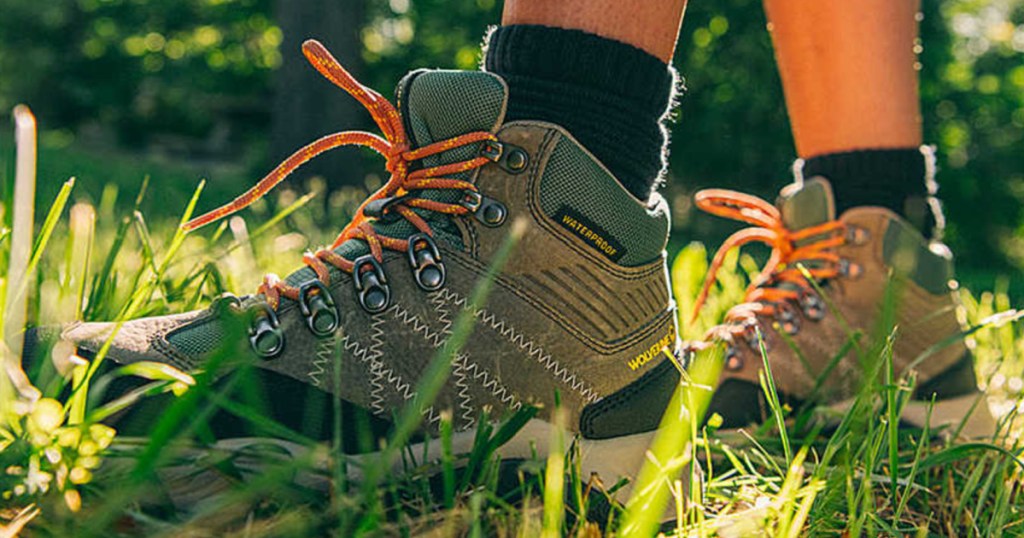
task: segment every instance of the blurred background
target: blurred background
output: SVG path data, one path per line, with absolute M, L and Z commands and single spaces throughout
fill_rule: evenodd
M 306 66 L 298 47 L 307 36 L 322 40 L 358 78 L 388 96 L 403 73 L 416 67 L 476 68 L 482 34 L 500 19 L 500 0 L 0 0 L 0 115 L 6 116 L 16 103 L 28 103 L 37 114 L 41 128 L 39 204 L 45 208 L 65 178 L 76 176 L 78 201 L 129 205 L 143 178 L 149 175 L 153 192 L 142 207 L 150 223 L 177 219 L 200 178 L 209 180 L 199 209 L 207 209 L 232 199 L 293 150 L 331 131 L 373 128 L 368 116 L 355 101 Z M 1019 275 L 1024 265 L 1024 0 L 924 0 L 920 54 L 925 140 L 939 146 L 941 192 L 950 223 L 946 236 L 956 252 L 963 279 L 970 285 L 991 286 L 997 275 Z M 732 230 L 720 220 L 694 213 L 690 201 L 693 191 L 710 186 L 741 189 L 771 198 L 787 181 L 794 152 L 760 0 L 694 0 L 688 8 L 676 61 L 687 87 L 673 123 L 672 169 L 667 194 L 674 212 L 673 248 L 697 239 L 713 245 Z M 341 229 L 356 203 L 383 181 L 381 160 L 359 150 L 341 150 L 298 172 L 279 204 L 307 191 L 320 193 L 310 214 L 323 228 Z M 10 128 L 0 129 L 1 174 L 9 181 L 12 169 Z M 1024 298 L 1024 278 L 1002 279 L 1017 298 Z

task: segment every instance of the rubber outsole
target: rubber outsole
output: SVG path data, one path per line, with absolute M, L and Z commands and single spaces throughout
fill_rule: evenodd
M 191 463 L 161 469 L 160 475 L 174 503 L 181 508 L 193 506 L 232 487 L 238 478 L 228 478 L 209 468 L 202 470 L 195 465 L 202 460 L 214 461 L 229 454 L 236 468 L 258 476 L 274 466 L 267 464 L 268 455 L 286 466 L 289 462 L 302 461 L 294 476 L 294 483 L 316 490 L 331 491 L 331 458 L 328 445 L 318 444 L 312 447 L 284 440 L 267 438 L 235 438 L 218 441 L 212 448 L 183 449 L 184 460 Z M 624 478 L 630 480 L 610 495 L 618 502 L 629 500 L 632 482 L 648 457 L 648 450 L 657 431 L 599 440 L 576 437 L 580 475 L 586 481 L 595 475 L 605 487 L 610 487 Z M 905 405 L 901 420 L 904 425 L 917 428 L 927 427 L 939 435 L 956 435 L 966 439 L 992 439 L 998 433 L 998 423 L 991 414 L 983 394 L 977 393 L 935 402 L 912 400 Z M 558 432 L 554 425 L 541 419 L 532 419 L 511 439 L 494 452 L 504 460 L 541 460 L 547 457 Z M 397 475 L 442 460 L 442 446 L 438 439 L 409 444 L 389 472 Z M 365 479 L 364 467 L 380 464 L 380 452 L 346 456 L 347 480 L 358 483 Z M 469 430 L 452 434 L 451 452 L 457 455 L 471 453 L 477 432 Z M 844 414 L 853 406 L 853 399 L 829 406 L 834 412 Z M 566 443 L 572 440 L 572 434 L 566 433 Z M 721 432 L 728 440 L 728 432 Z
M 159 473 L 168 494 L 179 508 L 188 508 L 231 488 L 237 479 L 224 476 L 211 468 L 202 469 L 202 461 L 215 461 L 229 456 L 235 468 L 246 474 L 259 475 L 274 467 L 267 460 L 285 465 L 295 461 L 304 462 L 294 475 L 294 482 L 302 486 L 326 492 L 330 490 L 331 458 L 326 445 L 320 444 L 312 447 L 281 439 L 249 437 L 219 440 L 209 449 L 182 447 L 178 457 L 188 463 L 163 468 Z M 611 487 L 624 478 L 633 481 L 647 457 L 647 452 L 656 431 L 609 439 L 595 440 L 580 438 L 575 439 L 579 456 L 577 460 L 584 482 L 596 476 L 605 487 Z M 555 425 L 540 419 L 532 419 L 511 439 L 494 452 L 504 460 L 543 460 L 550 453 L 557 431 Z M 402 456 L 389 471 L 393 474 L 405 473 L 410 469 L 442 460 L 442 445 L 438 439 L 409 444 L 402 452 Z M 365 480 L 367 466 L 379 464 L 381 452 L 345 456 L 346 478 L 354 484 Z M 457 455 L 471 453 L 476 436 L 475 429 L 452 434 L 451 452 Z M 628 482 L 614 491 L 612 498 L 620 502 L 628 500 L 632 485 Z M 565 433 L 566 444 L 572 440 L 572 433 Z
M 999 424 L 990 411 L 984 393 L 978 392 L 956 397 L 935 401 L 911 400 L 907 402 L 900 417 L 901 422 L 912 427 L 924 429 L 926 425 L 932 431 L 938 431 L 940 435 L 954 435 L 960 438 L 972 440 L 991 439 L 998 435 Z M 854 400 L 852 399 L 828 406 L 837 413 L 845 414 L 853 406 Z

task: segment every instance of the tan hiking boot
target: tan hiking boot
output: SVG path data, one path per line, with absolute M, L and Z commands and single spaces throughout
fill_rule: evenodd
M 528 457 L 546 445 L 557 394 L 566 413 L 568 429 L 582 435 L 585 473 L 600 472 L 608 485 L 634 472 L 643 460 L 646 444 L 677 384 L 678 374 L 669 354 L 678 353 L 676 313 L 669 289 L 665 250 L 669 225 L 668 205 L 656 193 L 649 202 L 637 200 L 568 132 L 556 125 L 528 121 L 504 122 L 508 89 L 501 78 L 486 72 L 414 71 L 399 84 L 397 110 L 378 94 L 353 80 L 319 44 L 308 42 L 303 49 L 315 67 L 367 106 L 386 138 L 356 132 L 330 135 L 295 154 L 234 204 L 197 219 L 198 226 L 241 208 L 264 193 L 292 169 L 321 151 L 345 144 L 364 144 L 384 154 L 393 178 L 364 204 L 358 217 L 342 233 L 334 247 L 305 255 L 306 267 L 281 280 L 269 275 L 257 295 L 220 301 L 207 310 L 127 322 L 114 336 L 108 357 L 121 365 L 143 360 L 165 362 L 187 371 L 203 368 L 213 355 L 240 350 L 261 368 L 334 394 L 385 419 L 413 399 L 415 387 L 437 350 L 448 343 L 458 314 L 469 309 L 476 320 L 465 346 L 456 353 L 447 382 L 426 413 L 425 431 L 435 433 L 442 411 L 451 411 L 456 431 L 455 452 L 470 450 L 475 422 L 486 407 L 494 417 L 528 404 L 542 407 L 537 417 L 500 451 L 505 457 Z M 60 337 L 74 343 L 82 356 L 93 357 L 115 327 L 109 323 L 85 323 L 66 328 Z M 471 307 L 470 298 L 514 227 L 522 234 L 495 280 L 485 304 Z M 231 319 L 248 325 L 248 336 L 230 332 Z M 335 351 L 340 349 L 340 372 L 334 371 Z
M 896 375 L 916 371 L 918 385 L 902 419 L 915 425 L 923 425 L 927 400 L 937 399 L 930 426 L 956 426 L 966 418 L 965 436 L 992 435 L 995 424 L 976 387 L 972 358 L 962 339 L 951 252 L 939 241 L 929 241 L 898 215 L 882 207 L 855 207 L 836 218 L 831 186 L 825 178 L 817 177 L 784 188 L 775 206 L 755 197 L 718 189 L 698 192 L 697 205 L 710 213 L 756 225 L 732 235 L 717 253 L 698 305 L 703 301 L 727 249 L 753 241 L 766 243 L 774 250 L 763 271 L 748 290 L 746 302 L 730 309 L 723 324 L 710 330 L 707 341 L 724 341 L 728 347 L 720 385 L 709 409 L 724 418 L 724 427 L 737 427 L 760 421 L 768 415 L 758 377 L 763 367 L 757 334 L 761 333 L 776 386 L 782 398 L 796 404 L 808 401 L 847 406 L 861 385 L 867 363 L 861 357 L 872 351 L 864 348 L 883 327 L 896 327 L 893 356 Z

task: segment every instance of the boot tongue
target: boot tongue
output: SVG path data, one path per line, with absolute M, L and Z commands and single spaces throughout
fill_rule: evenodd
M 783 188 L 777 200 L 776 205 L 782 216 L 783 223 L 788 230 L 793 232 L 835 220 L 834 198 L 830 183 L 823 177 L 817 176 L 802 182 L 794 183 Z M 791 282 L 783 281 L 774 284 L 779 287 L 799 292 L 803 288 Z M 812 236 L 796 242 L 794 246 L 801 247 L 820 239 L 822 236 Z M 804 261 L 803 264 L 809 268 L 820 265 L 815 262 Z
M 407 74 L 398 85 L 398 107 L 413 148 L 420 147 L 463 134 L 479 131 L 495 132 L 504 120 L 507 91 L 504 82 L 493 74 L 477 71 L 419 70 Z M 427 211 L 416 210 L 431 225 L 437 239 L 461 246 L 461 238 L 450 217 Z M 428 157 L 419 162 L 420 166 L 429 167 L 472 159 L 480 150 L 476 143 Z M 417 231 L 407 220 L 398 218 L 389 222 L 374 221 L 373 227 L 381 235 L 403 239 Z M 336 253 L 351 260 L 370 252 L 367 246 L 362 240 L 349 240 L 335 249 Z M 449 190 L 425 190 L 418 193 L 418 197 L 450 203 L 460 200 L 461 192 Z M 285 279 L 291 285 L 298 285 L 315 278 L 315 273 L 305 266 Z M 450 176 L 459 179 L 468 179 L 472 171 Z
M 800 183 L 794 183 L 784 188 L 781 192 L 776 204 L 781 213 L 783 222 L 789 231 L 795 231 L 825 223 L 835 219 L 835 211 L 833 193 L 829 182 L 824 177 L 815 177 Z
M 501 79 L 490 73 L 480 71 L 420 70 L 409 74 L 399 83 L 398 100 L 408 134 L 414 147 L 422 147 L 434 142 L 477 131 L 495 132 L 503 121 L 505 112 L 506 87 Z M 434 166 L 473 158 L 478 148 L 474 146 L 464 146 L 423 160 L 423 166 Z

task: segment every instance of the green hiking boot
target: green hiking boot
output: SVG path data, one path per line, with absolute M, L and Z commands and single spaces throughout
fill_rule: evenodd
M 297 166 L 321 151 L 345 144 L 364 144 L 385 155 L 392 179 L 364 204 L 355 221 L 345 228 L 334 247 L 304 256 L 307 266 L 280 280 L 270 274 L 256 295 L 222 300 L 202 311 L 129 321 L 114 335 L 108 357 L 119 364 L 155 360 L 188 371 L 202 368 L 230 336 L 231 320 L 245 319 L 249 329 L 244 352 L 257 366 L 327 392 L 387 419 L 414 397 L 414 388 L 437 351 L 451 338 L 455 318 L 468 309 L 476 319 L 465 345 L 456 355 L 447 382 L 425 414 L 425 433 L 435 433 L 443 411 L 450 411 L 457 432 L 453 441 L 456 453 L 471 449 L 475 423 L 485 407 L 493 418 L 526 405 L 541 407 L 537 416 L 499 452 L 506 458 L 528 458 L 546 447 L 557 394 L 570 431 L 580 433 L 585 476 L 597 471 L 607 485 L 636 472 L 679 377 L 670 354 L 678 353 L 676 313 L 669 289 L 665 249 L 669 227 L 668 205 L 656 194 L 648 203 L 635 198 L 565 130 L 556 125 L 530 121 L 504 122 L 508 89 L 501 78 L 485 72 L 413 71 L 398 85 L 398 109 L 350 77 L 319 44 L 308 42 L 303 48 L 315 68 L 367 106 L 386 138 L 356 132 L 330 135 L 296 153 L 235 203 L 196 220 L 193 228 L 237 210 L 259 197 Z M 93 357 L 115 328 L 110 323 L 83 323 L 64 328 L 59 336 L 86 358 Z M 497 276 L 485 303 L 471 308 L 470 298 L 513 228 L 520 237 Z M 340 372 L 334 370 L 335 350 L 340 349 Z
M 976 384 L 972 358 L 962 338 L 963 328 L 957 316 L 958 303 L 951 251 L 939 241 L 929 241 L 901 217 L 882 207 L 855 207 L 836 218 L 831 186 L 825 178 L 817 177 L 784 188 L 775 206 L 751 196 L 719 189 L 697 193 L 697 205 L 710 213 L 756 225 L 731 236 L 716 255 L 697 308 L 702 302 L 727 249 L 752 241 L 763 242 L 774 248 L 769 262 L 747 292 L 745 302 L 730 309 L 723 324 L 708 332 L 707 341 L 727 344 L 723 373 L 708 412 L 721 414 L 726 429 L 764 421 L 770 414 L 758 378 L 763 366 L 757 334 L 761 334 L 780 399 L 795 407 L 807 401 L 827 404 L 840 411 L 848 409 L 864 378 L 865 366 L 858 351 L 881 328 L 887 302 L 893 305 L 892 326 L 897 327 L 893 350 L 895 375 L 916 371 L 916 389 L 901 418 L 912 426 L 923 427 L 929 402 L 936 397 L 929 427 L 947 426 L 953 432 L 963 423 L 962 435 L 970 437 L 992 436 L 996 425 Z

